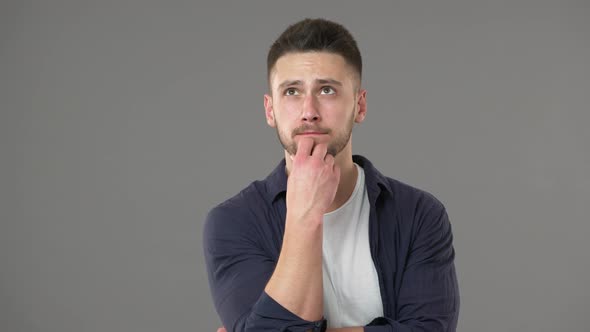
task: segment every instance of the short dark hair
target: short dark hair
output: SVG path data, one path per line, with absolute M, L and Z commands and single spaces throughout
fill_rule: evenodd
M 314 19 L 306 18 L 289 26 L 277 39 L 270 48 L 267 58 L 267 77 L 270 83 L 270 77 L 271 71 L 280 57 L 288 53 L 315 51 L 324 51 L 341 55 L 345 60 L 358 74 L 359 82 L 362 76 L 362 58 L 356 42 L 354 38 L 346 28 L 340 24 L 321 18 Z

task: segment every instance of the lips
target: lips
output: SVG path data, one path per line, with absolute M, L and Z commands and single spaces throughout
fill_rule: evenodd
M 321 135 L 326 133 L 318 132 L 304 132 L 299 134 L 300 135 Z
M 323 130 L 321 129 L 317 130 L 311 129 L 307 128 L 309 129 L 297 130 L 294 132 L 298 135 L 316 135 L 327 134 L 328 132 L 327 130 Z
M 330 133 L 330 131 L 326 129 L 309 127 L 302 126 L 302 127 L 294 129 L 293 132 L 293 137 L 298 136 L 326 135 Z

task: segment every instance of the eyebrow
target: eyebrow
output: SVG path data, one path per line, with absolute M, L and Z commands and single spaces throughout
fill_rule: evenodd
M 279 84 L 278 88 L 281 89 L 288 86 L 293 86 L 302 85 L 303 82 L 300 80 L 286 80 Z M 334 79 L 327 78 L 325 79 L 316 79 L 315 82 L 319 84 L 330 84 L 340 86 L 344 86 L 341 82 Z

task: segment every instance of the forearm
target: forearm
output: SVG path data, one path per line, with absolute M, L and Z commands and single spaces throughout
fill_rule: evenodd
M 365 328 L 361 327 L 346 327 L 344 328 L 330 328 L 325 331 L 329 332 L 363 332 Z
M 306 320 L 315 321 L 322 319 L 323 315 L 322 254 L 322 216 L 303 222 L 299 220 L 290 220 L 287 216 L 286 227 L 282 247 L 276 267 L 269 281 L 266 286 L 265 290 L 274 300 L 293 313 Z

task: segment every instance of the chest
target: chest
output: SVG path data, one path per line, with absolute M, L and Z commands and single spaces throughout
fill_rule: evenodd
M 383 308 L 377 272 L 371 256 L 369 240 L 369 203 L 366 195 L 359 194 L 356 199 L 335 212 L 324 216 L 323 256 L 324 315 L 328 321 L 329 327 L 362 326 L 367 324 L 375 317 L 383 316 Z

